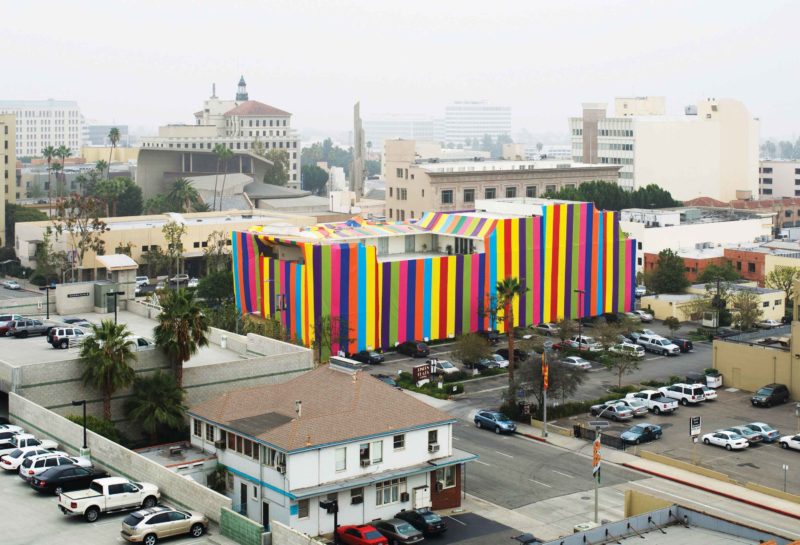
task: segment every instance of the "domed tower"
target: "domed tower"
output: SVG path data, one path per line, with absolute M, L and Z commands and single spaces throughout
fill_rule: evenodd
M 236 102 L 243 102 L 249 100 L 248 95 L 246 88 L 246 84 L 242 75 L 239 82 L 236 97 Z

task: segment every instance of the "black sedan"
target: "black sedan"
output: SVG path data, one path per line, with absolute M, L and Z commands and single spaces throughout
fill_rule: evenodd
M 444 533 L 447 528 L 446 524 L 442 518 L 428 509 L 422 508 L 402 511 L 396 514 L 395 518 L 403 520 L 407 522 L 426 536 L 437 535 Z
M 96 479 L 103 478 L 109 476 L 106 472 L 92 468 L 88 468 L 71 465 L 61 465 L 63 466 L 53 467 L 34 477 L 29 482 L 30 486 L 39 492 L 60 495 L 62 491 L 82 489 L 86 489 Z
M 359 352 L 358 352 L 351 355 L 350 358 L 361 363 L 368 364 L 379 364 L 384 362 L 384 356 L 377 352 L 369 350 L 364 350 Z
M 430 349 L 425 343 L 417 341 L 407 341 L 397 345 L 397 352 L 414 358 L 419 358 L 428 356 L 430 353 Z

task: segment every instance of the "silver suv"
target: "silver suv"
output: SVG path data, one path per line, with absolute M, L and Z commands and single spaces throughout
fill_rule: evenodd
M 45 324 L 40 320 L 30 319 L 21 319 L 8 323 L 8 329 L 6 336 L 20 337 L 24 338 L 30 335 L 45 335 L 51 327 Z

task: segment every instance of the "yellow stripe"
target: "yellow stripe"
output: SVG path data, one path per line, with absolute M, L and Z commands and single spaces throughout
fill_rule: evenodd
M 367 296 L 366 301 L 366 308 L 367 316 L 362 318 L 366 320 L 366 331 L 367 335 L 366 342 L 369 349 L 374 349 L 377 344 L 375 336 L 376 328 L 375 312 L 376 310 L 376 299 L 372 295 L 375 290 L 376 246 L 366 246 L 366 292 Z
M 505 263 L 505 252 L 504 248 L 505 242 L 505 231 L 504 222 L 500 221 L 497 225 L 497 267 L 497 282 L 501 281 L 506 278 L 504 261 Z
M 548 322 L 553 321 L 554 317 L 550 316 L 552 266 L 553 220 L 553 211 L 551 206 L 547 213 L 547 217 L 545 225 L 545 239 L 544 243 L 545 247 L 544 256 L 545 260 L 544 273 L 543 313 L 542 318 L 544 322 Z
M 516 277 L 520 282 L 519 273 L 519 251 L 520 247 L 519 238 L 519 219 L 516 219 L 511 222 L 511 271 L 509 271 L 509 276 Z M 512 304 L 513 312 L 515 321 L 518 321 L 520 297 L 514 297 Z M 512 327 L 517 324 L 511 324 Z
M 558 264 L 557 289 L 558 296 L 557 303 L 557 313 L 556 320 L 563 318 L 563 309 L 565 297 L 564 291 L 565 287 L 566 249 L 567 251 L 567 205 L 563 204 L 558 206 L 560 207 L 560 223 L 558 227 L 559 231 L 559 260 Z
M 613 213 L 606 212 L 605 215 L 606 225 L 604 231 L 605 238 L 608 243 L 607 245 L 606 256 L 604 260 L 605 272 L 605 287 L 606 295 L 604 308 L 605 312 L 611 312 L 612 308 L 613 280 L 613 270 L 614 266 L 613 259 L 613 244 L 614 234 L 613 230 L 614 226 L 613 217 Z
M 439 332 L 439 312 L 440 290 L 440 268 L 441 258 L 432 258 L 431 291 L 431 339 L 441 338 Z
M 447 330 L 446 334 L 448 337 L 455 334 L 455 313 L 456 291 L 456 256 L 449 256 L 448 258 L 447 301 Z

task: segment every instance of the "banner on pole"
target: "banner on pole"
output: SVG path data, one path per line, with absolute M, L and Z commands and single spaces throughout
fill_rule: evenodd
M 542 370 L 543 388 L 544 392 L 548 390 L 549 380 L 549 366 L 546 361 L 544 351 L 542 354 Z
M 593 444 L 592 473 L 595 478 L 599 481 L 600 477 L 601 459 L 600 450 L 601 445 L 600 438 L 600 434 L 598 433 L 595 440 Z

